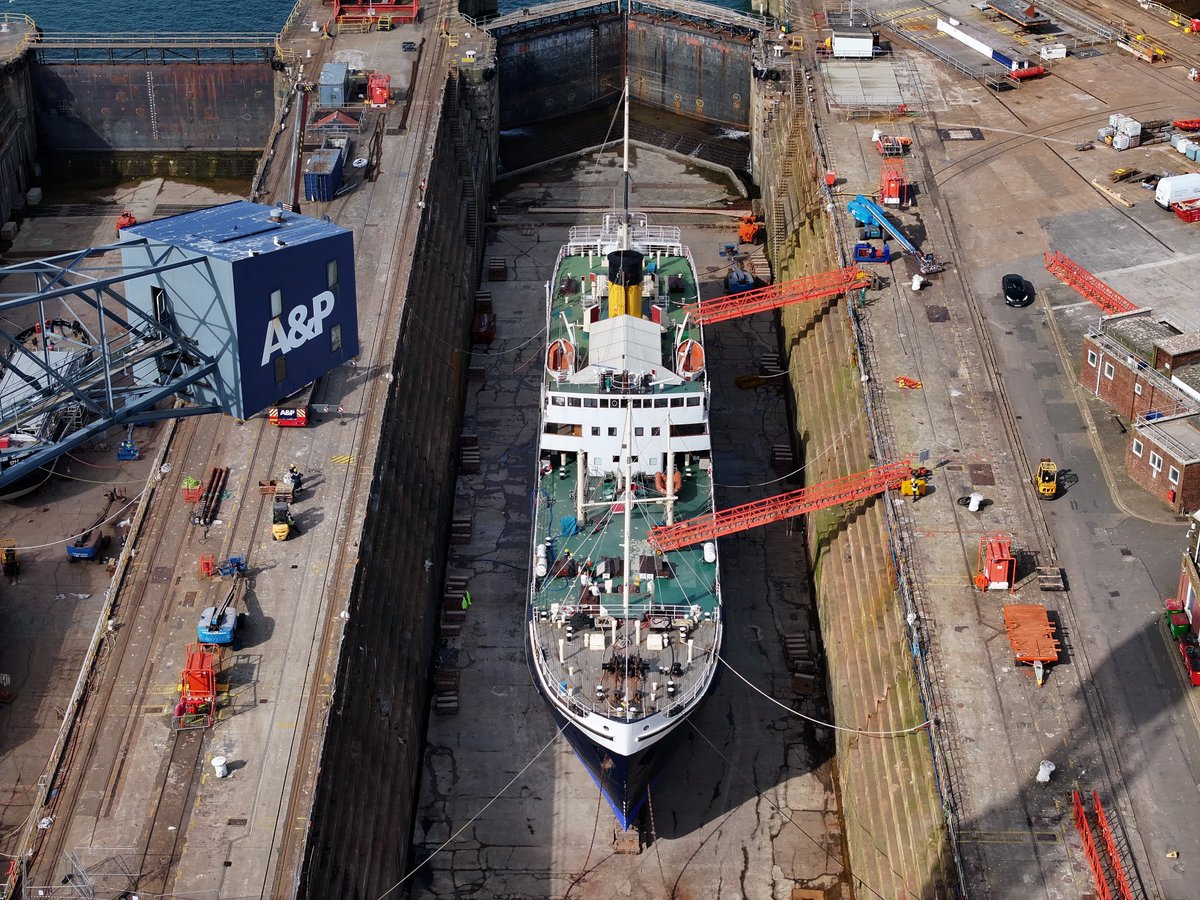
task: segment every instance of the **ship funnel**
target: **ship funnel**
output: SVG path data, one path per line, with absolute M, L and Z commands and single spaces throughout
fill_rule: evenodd
M 608 253 L 609 307 L 608 317 L 613 318 L 626 314 L 641 319 L 643 313 L 642 302 L 643 254 L 635 250 L 625 249 Z

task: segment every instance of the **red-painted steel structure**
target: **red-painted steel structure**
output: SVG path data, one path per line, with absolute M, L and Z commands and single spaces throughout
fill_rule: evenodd
M 324 0 L 324 5 L 332 5 L 335 20 L 339 22 L 355 21 L 379 24 L 381 20 L 388 20 L 386 24 L 413 24 L 418 20 L 419 6 L 418 0 L 407 2 L 400 0 L 378 0 L 374 2 L 355 3 L 338 0 Z
M 1064 254 L 1056 251 L 1047 251 L 1044 255 L 1045 268 L 1064 283 L 1101 308 L 1107 315 L 1133 311 L 1139 307 L 1076 263 Z
M 839 269 L 706 301 L 700 301 L 692 317 L 701 324 L 711 324 L 782 307 L 792 303 L 824 299 L 842 294 L 858 286 L 867 275 L 855 265 Z
M 831 506 L 866 498 L 895 488 L 912 474 L 909 461 L 901 461 L 825 482 L 775 497 L 753 502 L 670 525 L 659 526 L 651 530 L 648 541 L 658 550 L 667 551 L 808 513 Z
M 1106 815 L 1097 792 L 1093 790 L 1093 809 L 1107 854 L 1117 888 L 1117 892 L 1121 900 L 1134 900 L 1134 896 L 1128 879 L 1122 859 Z
M 1096 893 L 1099 900 L 1112 900 L 1112 893 L 1097 850 L 1095 844 L 1090 825 L 1087 820 L 1081 796 L 1077 789 L 1072 792 L 1074 822 L 1082 840 L 1084 852 L 1092 871 L 1096 888 Z

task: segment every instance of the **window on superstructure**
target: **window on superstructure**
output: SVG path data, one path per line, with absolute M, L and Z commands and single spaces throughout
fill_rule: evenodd
M 591 429 L 591 435 L 596 437 L 600 436 L 600 427 L 594 425 Z
M 338 285 L 338 262 L 335 258 L 327 263 L 327 287 L 332 289 Z
M 654 408 L 666 408 L 668 405 L 668 398 L 655 398 L 654 403 Z
M 584 407 L 591 408 L 597 408 L 599 404 L 597 399 L 593 397 L 584 398 Z
M 567 407 L 581 407 L 582 405 L 581 398 L 577 397 L 568 397 L 567 400 Z
M 270 297 L 270 312 L 271 318 L 279 318 L 282 314 L 282 290 L 276 290 L 271 292 Z
M 275 379 L 277 384 L 281 384 L 286 380 L 287 374 L 286 355 L 282 354 L 275 359 Z
M 651 427 L 651 436 L 660 436 L 661 432 L 661 428 L 657 426 Z
M 637 426 L 634 430 L 635 436 L 639 436 L 639 437 L 644 435 L 644 427 Z
M 335 353 L 341 350 L 342 346 L 342 334 L 341 330 L 342 326 L 339 324 L 331 327 L 331 352 Z
M 678 407 L 682 407 L 684 404 L 684 398 L 676 397 L 671 399 L 670 405 L 674 408 Z
M 687 406 L 692 407 L 701 406 L 701 396 L 690 396 L 686 398 L 687 402 Z
M 608 436 L 613 437 L 617 436 L 617 427 L 608 427 Z
M 566 406 L 566 401 L 565 397 L 555 395 L 551 395 L 551 404 L 555 406 Z

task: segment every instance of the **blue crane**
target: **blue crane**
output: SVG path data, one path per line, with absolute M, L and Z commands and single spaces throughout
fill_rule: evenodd
M 899 227 L 889 220 L 883 208 L 873 201 L 862 195 L 858 195 L 847 204 L 847 208 L 858 223 L 868 226 L 876 226 L 895 241 L 917 261 L 921 274 L 931 274 L 945 270 L 944 266 L 938 262 L 932 253 L 921 253 L 901 231 Z

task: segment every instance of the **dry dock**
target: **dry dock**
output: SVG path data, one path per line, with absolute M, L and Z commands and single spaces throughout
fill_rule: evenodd
M 617 854 L 605 805 L 554 729 L 528 678 L 521 637 L 543 286 L 567 228 L 606 212 L 618 170 L 611 155 L 527 174 L 490 204 L 499 117 L 478 56 L 489 48 L 475 25 L 456 19 L 320 38 L 315 2 L 291 24 L 291 74 L 308 80 L 326 59 L 356 61 L 392 72 L 399 95 L 358 185 L 334 201 L 305 208 L 355 230 L 363 356 L 320 382 L 309 430 L 273 431 L 262 419 L 189 421 L 141 435 L 144 459 L 110 470 L 111 447 L 89 447 L 46 500 L 5 507 L 4 530 L 28 535 L 19 583 L 0 586 L 14 613 L 4 726 L 5 828 L 45 896 L 64 897 L 88 877 L 101 896 L 273 897 L 634 896 L 1083 897 L 1094 889 L 1070 807 L 1072 789 L 1101 795 L 1139 897 L 1189 897 L 1199 848 L 1190 789 L 1200 758 L 1196 703 L 1161 625 L 1161 599 L 1175 591 L 1185 528 L 1121 474 L 1121 425 L 1074 387 L 1081 335 L 1099 313 L 1043 271 L 1042 252 L 1062 249 L 1143 305 L 1195 322 L 1193 230 L 1136 192 L 1120 204 L 1091 186 L 1117 165 L 1167 166 L 1162 148 L 1075 150 L 1116 110 L 1152 117 L 1195 116 L 1200 100 L 1183 34 L 1167 34 L 1176 61 L 1159 67 L 1090 37 L 1044 79 L 997 94 L 994 76 L 930 60 L 972 58 L 936 30 L 937 9 L 874 9 L 894 54 L 864 74 L 816 56 L 823 31 L 799 27 L 769 57 L 780 79 L 754 82 L 756 159 L 776 280 L 839 266 L 856 237 L 844 203 L 880 187 L 874 125 L 913 141 L 907 167 L 916 202 L 894 219 L 949 266 L 917 293 L 903 257 L 866 294 L 711 328 L 718 501 L 724 507 L 839 475 L 898 458 L 922 459 L 933 471 L 925 498 L 887 497 L 723 541 L 728 620 L 727 668 L 651 800 L 640 854 Z M 197 613 L 221 586 L 198 571 L 203 554 L 247 554 L 251 570 L 245 645 L 221 665 L 219 720 L 208 731 L 173 731 L 171 712 Z M 638 202 L 682 227 L 712 294 L 723 271 L 717 247 L 734 239 L 735 190 L 666 154 L 637 149 Z M 142 528 L 112 567 L 72 568 L 55 545 L 118 482 L 137 495 Z M 1062 653 L 1042 687 L 1013 659 L 1000 607 L 1030 601 L 1048 606 Z M 258 487 L 293 461 L 309 476 L 296 507 L 299 536 L 272 544 Z M 974 590 L 979 538 L 1004 531 L 1019 551 L 1016 595 Z M 180 479 L 230 467 L 218 522 L 206 530 L 188 523 Z M 21 233 L 27 255 L 85 246 L 109 226 L 48 218 Z M 276 125 L 256 197 L 286 201 L 292 104 Z M 1050 454 L 1074 476 L 1052 503 L 1032 496 L 1029 462 Z M 469 342 L 474 294 L 491 290 L 499 336 L 487 352 Z M 1040 42 L 959 3 L 951 12 L 1031 54 Z M 1000 276 L 1012 271 L 1034 284 L 1035 304 L 1014 310 L 999 298 Z M 1063 566 L 1069 591 L 1042 596 L 1033 565 Z M 130 200 L 149 217 L 171 205 L 149 188 Z M 92 640 L 99 650 L 76 697 L 72 673 Z M 991 502 L 977 513 L 956 502 L 975 490 Z M 1034 781 L 1043 759 L 1057 766 L 1048 783 Z M 833 193 L 823 194 L 823 169 L 837 172 Z

